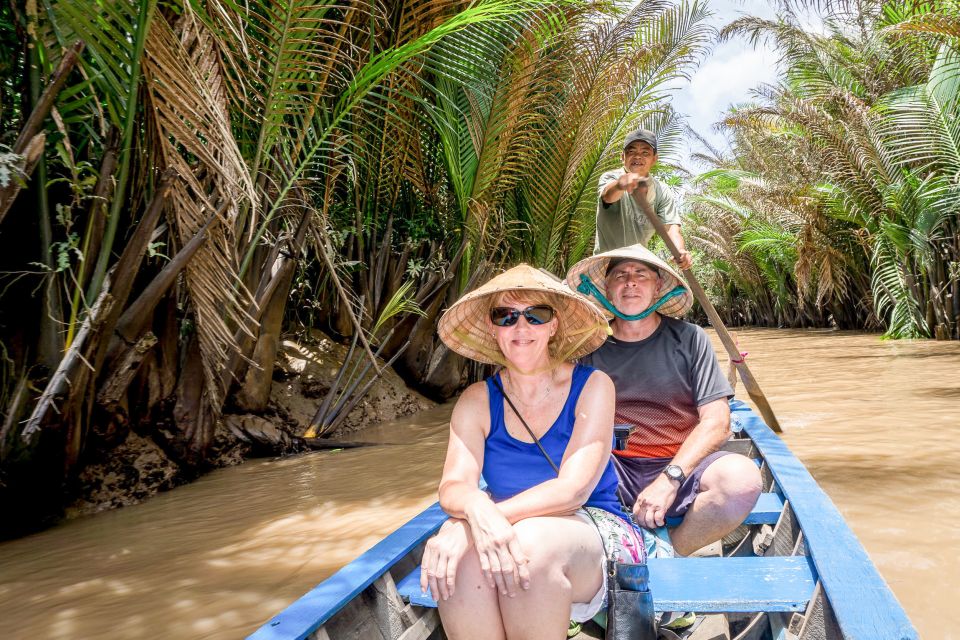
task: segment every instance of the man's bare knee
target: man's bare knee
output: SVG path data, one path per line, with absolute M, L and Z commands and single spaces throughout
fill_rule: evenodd
M 725 518 L 737 519 L 746 515 L 753 507 L 762 489 L 761 475 L 755 463 L 747 457 L 737 454 L 720 457 L 705 470 L 701 483 L 701 491 L 697 498 L 705 507 L 708 502 L 711 509 L 722 513 Z
M 759 495 L 761 488 L 761 474 L 755 463 L 747 457 L 737 454 L 732 454 L 719 458 L 707 467 L 701 480 L 700 491 L 705 492 L 711 491 L 732 497 L 739 496 Z

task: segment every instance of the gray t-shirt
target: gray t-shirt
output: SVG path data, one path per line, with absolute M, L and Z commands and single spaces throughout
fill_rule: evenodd
M 604 203 L 601 196 L 605 186 L 626 173 L 624 168 L 605 172 L 600 178 L 598 188 L 598 201 L 596 219 L 596 234 L 594 254 L 640 243 L 647 246 L 655 231 L 637 201 L 634 194 L 624 194 L 617 202 L 610 204 Z M 655 180 L 651 180 L 651 187 L 647 192 L 647 197 L 658 217 L 666 224 L 681 224 L 680 214 L 675 200 L 669 189 Z
M 721 371 L 717 358 L 707 335 L 699 326 L 661 315 L 660 327 L 646 339 L 634 342 L 621 341 L 611 336 L 599 349 L 581 359 L 581 363 L 597 368 L 610 376 L 616 387 L 616 424 L 631 424 L 636 426 L 627 443 L 626 449 L 616 453 L 629 457 L 672 457 L 699 422 L 698 408 L 713 401 L 734 396 L 733 390 Z

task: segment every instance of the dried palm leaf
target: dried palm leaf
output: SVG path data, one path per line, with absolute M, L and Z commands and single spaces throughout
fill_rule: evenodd
M 209 401 L 215 413 L 219 411 L 224 396 L 220 373 L 231 353 L 238 348 L 234 340 L 234 328 L 255 326 L 256 322 L 245 313 L 251 299 L 237 276 L 238 261 L 233 227 L 239 206 L 245 203 L 256 209 L 254 189 L 239 149 L 231 132 L 223 74 L 217 48 L 206 28 L 188 13 L 177 23 L 178 34 L 164 21 L 156 21 L 147 41 L 144 69 L 152 109 L 150 121 L 155 128 L 159 147 L 157 151 L 166 166 L 176 168 L 183 179 L 171 200 L 170 217 L 177 238 L 182 245 L 200 231 L 220 203 L 230 203 L 223 216 L 207 229 L 207 240 L 186 268 L 186 284 L 197 314 L 197 326 Z

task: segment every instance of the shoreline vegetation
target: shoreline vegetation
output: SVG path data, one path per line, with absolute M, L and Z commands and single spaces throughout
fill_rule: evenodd
M 281 341 L 267 408 L 261 413 L 224 413 L 217 427 L 205 470 L 235 465 L 255 457 L 298 454 L 315 450 L 362 445 L 351 439 L 368 427 L 435 407 L 435 403 L 407 388 L 399 376 L 388 369 L 371 387 L 368 393 L 348 412 L 329 438 L 306 438 L 319 404 L 331 389 L 348 352 L 348 347 L 337 343 L 317 330 L 302 336 L 284 336 Z M 158 493 L 191 481 L 197 474 L 181 468 L 150 436 L 132 431 L 126 440 L 100 459 L 85 466 L 70 491 L 64 515 L 70 518 L 137 503 Z
M 619 140 L 640 125 L 660 133 L 659 179 L 686 194 L 685 234 L 700 278 L 727 324 L 879 330 L 891 337 L 960 338 L 960 154 L 960 10 L 956 2 L 783 2 L 775 22 L 742 17 L 718 34 L 708 25 L 709 3 L 565 0 L 404 0 L 388 3 L 253 0 L 241 11 L 233 3 L 142 0 L 43 1 L 0 6 L 0 110 L 0 539 L 29 532 L 59 519 L 74 497 L 124 482 L 135 471 L 160 487 L 197 475 L 229 458 L 222 434 L 233 431 L 282 440 L 274 395 L 289 334 L 308 345 L 321 330 L 347 355 L 322 396 L 314 396 L 310 424 L 283 433 L 309 439 L 341 431 L 367 399 L 394 374 L 434 402 L 450 397 L 484 372 L 448 351 L 436 337 L 436 319 L 453 300 L 503 267 L 525 262 L 559 273 L 592 250 L 597 179 L 619 162 Z M 729 111 L 718 125 L 730 138 L 730 150 L 712 149 L 703 139 L 698 176 L 673 162 L 686 139 L 697 139 L 670 105 L 670 86 L 705 60 L 718 36 L 771 41 L 784 58 L 781 82 Z M 818 33 L 802 31 L 795 10 L 816 4 L 827 16 Z M 140 451 L 152 451 L 153 462 L 137 470 Z

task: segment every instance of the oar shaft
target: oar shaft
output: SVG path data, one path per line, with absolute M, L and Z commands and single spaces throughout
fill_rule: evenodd
M 782 429 L 767 399 L 746 363 L 741 356 L 738 348 L 691 269 L 683 269 L 682 272 L 695 298 L 700 304 L 718 335 L 731 360 L 737 369 L 749 395 L 757 406 L 764 420 L 773 431 L 780 433 Z M 668 234 L 666 226 L 654 212 L 644 196 L 635 199 L 675 259 L 679 263 L 681 256 L 680 250 Z M 632 197 L 632 195 L 626 194 L 622 197 Z

